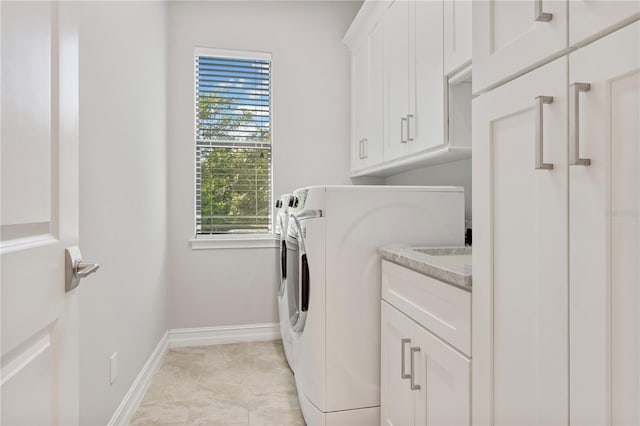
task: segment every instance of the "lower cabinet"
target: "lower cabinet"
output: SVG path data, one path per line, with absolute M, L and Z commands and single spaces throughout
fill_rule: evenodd
M 470 425 L 470 392 L 471 360 L 385 301 L 381 302 L 381 425 Z

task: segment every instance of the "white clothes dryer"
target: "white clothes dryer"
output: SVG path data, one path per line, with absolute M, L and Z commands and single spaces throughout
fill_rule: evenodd
M 287 290 L 294 301 L 291 316 L 295 377 L 301 409 L 308 425 L 379 425 L 380 385 L 380 333 L 381 263 L 377 247 L 394 243 L 415 245 L 452 246 L 464 244 L 464 188 L 454 187 L 343 186 L 320 186 L 300 189 L 294 192 L 289 223 L 289 249 L 297 260 L 297 271 L 287 273 Z
M 275 206 L 278 210 L 275 226 L 275 234 L 279 236 L 280 243 L 279 258 L 279 271 L 280 281 L 276 296 L 278 305 L 279 321 L 284 353 L 290 368 L 294 371 L 291 328 L 289 319 L 288 294 L 286 290 L 287 278 L 287 233 L 289 216 L 288 209 L 290 208 L 289 203 L 293 201 L 292 194 L 284 194 L 276 202 Z

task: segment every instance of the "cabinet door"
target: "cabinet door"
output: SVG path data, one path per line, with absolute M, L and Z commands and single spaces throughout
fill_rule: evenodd
M 633 19 L 638 19 L 638 14 L 640 14 L 640 2 L 636 0 L 632 1 L 616 0 L 600 1 L 602 0 L 571 0 L 569 3 L 569 15 L 570 19 L 569 28 L 569 42 L 572 46 L 608 31 Z
M 472 1 L 468 0 L 449 0 L 443 2 L 444 30 L 443 28 L 444 42 L 444 74 L 447 75 L 460 68 L 466 63 L 471 61 L 472 55 Z
M 567 48 L 567 2 L 563 0 L 525 0 L 521 1 L 505 0 L 496 1 L 478 1 L 473 3 L 473 65 L 474 69 L 473 86 L 474 94 L 482 91 L 558 53 Z M 551 19 L 547 21 L 536 20 L 535 5 L 541 5 L 540 19 Z
M 414 32 L 412 39 L 415 44 L 414 72 L 410 87 L 410 110 L 408 120 L 408 136 L 411 152 L 423 151 L 444 144 L 444 95 L 445 87 L 443 71 L 443 32 L 442 13 L 443 3 L 434 1 L 418 1 L 413 4 L 414 12 L 412 17 Z
M 568 252 L 567 174 L 567 58 L 563 57 L 475 99 L 473 106 L 473 143 L 474 221 L 479 225 L 474 230 L 474 259 L 472 355 L 474 359 L 473 380 L 473 423 L 478 424 L 512 425 L 517 424 L 558 425 L 568 423 Z M 544 148 L 542 159 L 554 169 L 537 169 L 535 158 L 537 142 Z M 552 104 L 539 103 L 540 96 L 552 97 Z
M 384 161 L 400 157 L 408 153 L 408 137 L 407 133 L 408 127 L 409 103 L 409 67 L 410 55 L 409 36 L 410 32 L 409 23 L 409 13 L 412 3 L 405 0 L 393 0 L 385 11 L 384 18 L 385 89 L 387 110 L 386 117 L 386 130 L 384 152 Z
M 381 21 L 373 26 L 369 33 L 367 38 L 368 50 L 368 69 L 369 73 L 368 84 L 368 123 L 366 140 L 364 144 L 364 153 L 365 161 L 367 166 L 378 164 L 383 161 L 384 121 L 384 58 L 383 51 L 384 41 L 383 26 Z
M 639 349 L 640 327 L 638 284 L 640 280 L 640 213 L 640 126 L 640 23 L 635 23 L 570 54 L 569 99 L 572 105 L 569 112 L 571 154 L 577 142 L 579 157 L 590 160 L 590 164 L 570 165 L 570 268 L 571 422 L 576 425 L 625 424 L 639 424 Z M 582 91 L 574 91 L 574 83 L 588 83 L 590 87 L 581 86 Z
M 381 305 L 381 415 L 380 419 L 381 425 L 389 426 L 394 425 L 414 425 L 414 397 L 410 387 L 409 379 L 402 378 L 403 373 L 409 374 L 410 360 L 410 347 L 416 344 L 415 338 L 411 340 L 415 331 L 415 323 L 399 311 L 382 300 Z M 401 371 L 404 363 L 405 371 Z M 404 342 L 403 339 L 411 339 Z M 402 357 L 404 353 L 404 362 Z
M 470 413 L 470 397 L 471 363 L 470 359 L 461 354 L 437 338 L 427 330 L 416 325 L 416 338 L 412 345 L 419 347 L 420 351 L 410 354 L 415 358 L 416 368 L 416 384 L 421 388 L 415 390 L 415 424 L 436 426 L 453 425 L 459 426 L 470 425 L 471 420 Z
M 369 102 L 368 95 L 369 76 L 368 63 L 369 59 L 368 50 L 368 44 L 366 40 L 352 50 L 352 68 L 351 72 L 352 80 L 352 123 L 351 154 L 351 170 L 355 171 L 365 167 L 365 157 L 364 146 L 367 135 Z

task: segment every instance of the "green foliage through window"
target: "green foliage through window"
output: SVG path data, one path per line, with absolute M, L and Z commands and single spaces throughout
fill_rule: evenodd
M 269 232 L 270 188 L 270 148 L 200 148 L 200 202 L 202 214 L 200 220 L 200 233 L 204 234 L 235 231 L 236 232 Z

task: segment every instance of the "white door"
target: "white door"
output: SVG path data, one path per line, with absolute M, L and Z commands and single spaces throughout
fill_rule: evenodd
M 410 347 L 417 345 L 414 334 L 416 325 L 412 320 L 382 300 L 381 305 L 381 414 L 381 425 L 390 426 L 403 426 L 416 424 L 414 417 L 414 391 L 411 390 L 409 378 L 410 374 Z
M 78 423 L 78 338 L 77 317 L 78 301 L 76 291 L 65 293 L 65 248 L 77 245 L 78 239 L 78 37 L 69 3 L 59 2 L 2 2 L 0 6 L 2 50 L 1 177 L 2 183 L 1 236 L 2 285 L 1 422 L 7 425 L 49 425 Z
M 416 325 L 416 332 L 413 346 L 421 349 L 410 354 L 414 358 L 416 366 L 416 375 L 415 382 L 419 389 L 414 389 L 415 395 L 415 425 L 440 426 L 450 425 L 455 426 L 470 425 L 471 419 L 470 413 L 471 407 L 470 393 L 471 379 L 471 360 L 440 340 L 428 331 Z
M 568 423 L 568 256 L 566 96 L 567 58 L 560 58 L 473 100 L 473 177 L 474 187 L 473 210 L 478 235 L 474 235 L 473 334 L 472 343 L 473 367 L 473 423 L 504 425 L 558 425 Z M 543 155 L 537 165 L 535 151 Z
M 476 1 L 473 5 L 473 89 L 474 93 L 482 91 L 517 73 L 562 51 L 567 48 L 567 2 L 563 0 L 497 0 L 495 1 Z
M 578 145 L 579 164 L 570 166 L 570 252 L 571 372 L 570 376 L 571 422 L 576 425 L 625 424 L 639 424 L 640 377 L 639 364 L 640 317 L 638 284 L 640 280 L 640 214 L 640 23 L 635 23 L 570 54 L 569 100 L 574 107 L 570 108 L 570 154 Z
M 404 0 L 394 0 L 385 11 L 384 18 L 385 94 L 387 110 L 386 117 L 384 156 L 385 161 L 400 157 L 408 153 L 409 86 L 410 70 L 409 17 L 411 2 Z
M 570 19 L 569 28 L 569 42 L 572 46 L 603 33 L 632 20 L 640 18 L 640 1 L 634 0 L 572 0 L 568 2 L 569 4 L 569 15 Z

